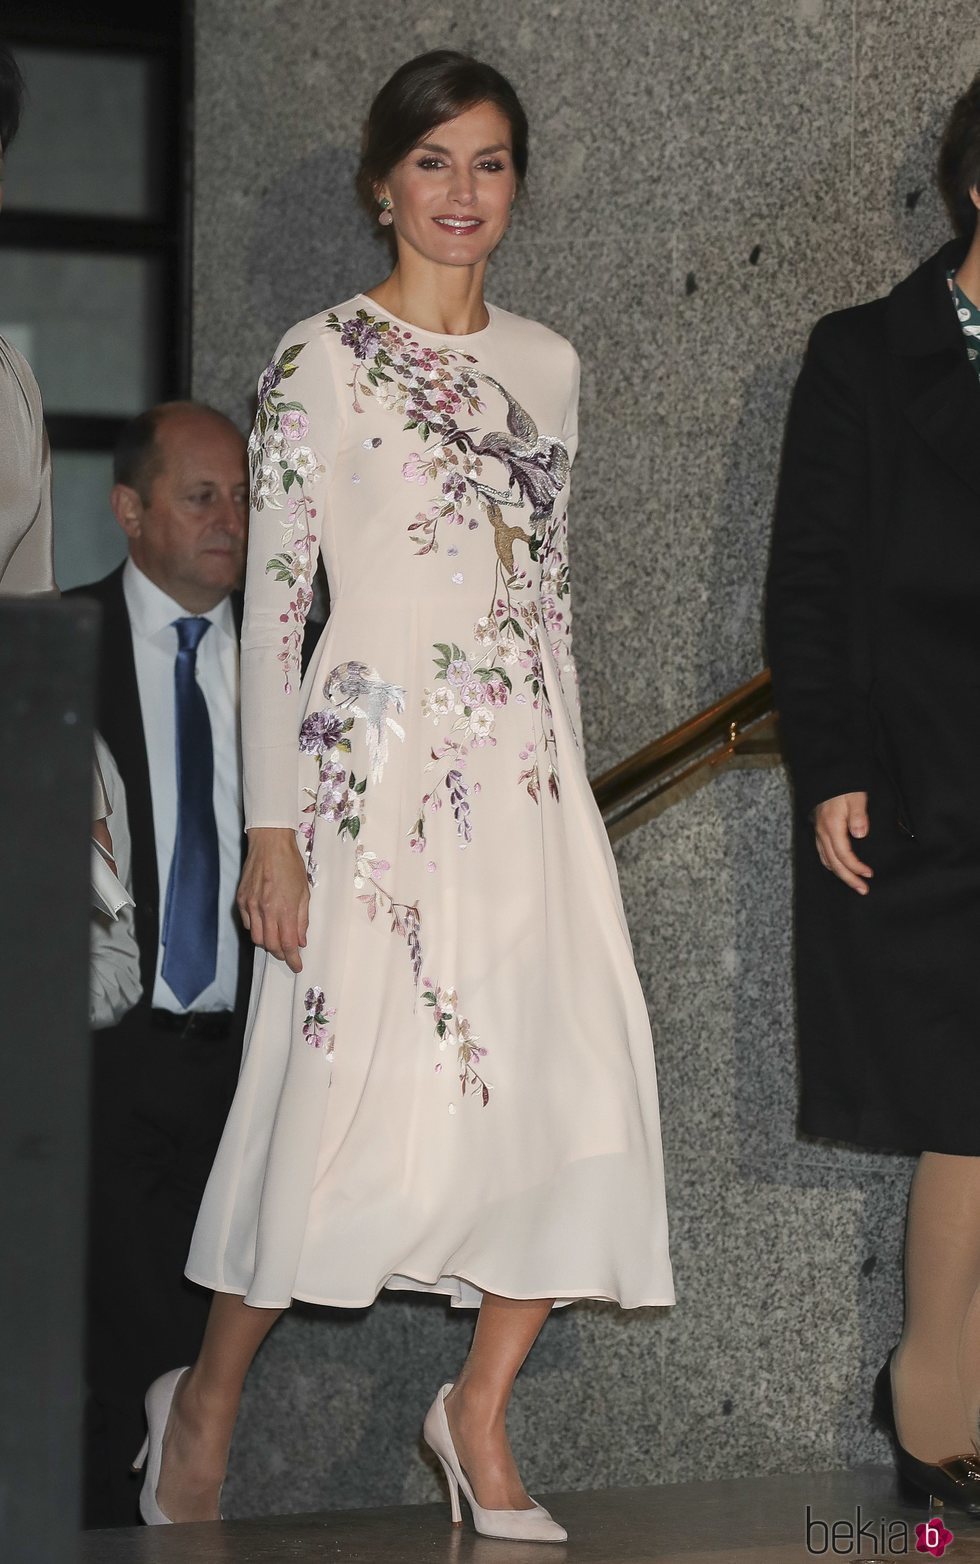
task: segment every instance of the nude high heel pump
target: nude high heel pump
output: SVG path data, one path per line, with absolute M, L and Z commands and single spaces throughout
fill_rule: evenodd
M 146 1393 L 145 1406 L 148 1432 L 140 1451 L 133 1463 L 133 1471 L 141 1471 L 146 1465 L 146 1474 L 140 1495 L 139 1506 L 141 1517 L 146 1525 L 173 1524 L 160 1508 L 156 1496 L 160 1474 L 163 1440 L 178 1382 L 187 1371 L 185 1367 L 170 1371 L 153 1382 Z
M 481 1535 L 500 1539 L 548 1542 L 563 1542 L 567 1540 L 567 1531 L 552 1519 L 548 1511 L 536 1503 L 530 1509 L 508 1510 L 483 1508 L 477 1503 L 470 1485 L 459 1463 L 449 1428 L 444 1401 L 453 1384 L 449 1383 L 442 1386 L 426 1416 L 423 1428 L 423 1439 L 442 1464 L 449 1488 L 453 1526 L 462 1525 L 459 1492 L 461 1488 L 470 1507 L 476 1531 Z

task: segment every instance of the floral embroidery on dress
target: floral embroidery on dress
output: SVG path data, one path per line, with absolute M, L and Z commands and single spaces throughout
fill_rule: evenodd
M 478 754 L 498 744 L 501 714 L 510 704 L 526 708 L 528 722 L 519 724 L 516 782 L 534 803 L 560 794 L 551 697 L 546 684 L 544 635 L 557 663 L 559 678 L 568 670 L 567 521 L 555 509 L 569 479 L 569 454 L 563 440 L 539 433 L 536 422 L 499 381 L 479 370 L 477 359 L 453 346 L 425 346 L 402 324 L 360 308 L 346 319 L 331 312 L 324 321 L 347 352 L 352 411 L 362 415 L 369 401 L 400 418 L 421 444 L 401 463 L 403 481 L 427 492 L 420 509 L 406 516 L 406 529 L 417 559 L 445 552 L 452 588 L 477 590 L 472 636 L 447 635 L 432 646 L 433 672 L 429 685 L 412 692 L 412 711 L 438 729 L 428 752 L 424 790 L 408 834 L 410 852 L 427 857 L 418 866 L 435 873 L 437 859 L 427 851 L 433 816 L 446 809 L 448 833 L 461 850 L 471 845 L 478 825 Z M 460 1010 L 456 989 L 423 978 L 422 900 L 401 901 L 387 883 L 393 864 L 365 844 L 364 801 L 386 773 L 393 737 L 403 741 L 408 692 L 362 662 L 348 661 L 332 668 L 321 686 L 327 708 L 306 718 L 300 745 L 318 758 L 318 786 L 309 788 L 302 830 L 311 852 L 317 820 L 328 818 L 354 840 L 353 894 L 371 922 L 405 941 L 417 993 L 432 1011 L 440 1053 L 455 1047 L 461 1094 L 491 1101 L 482 1063 L 488 1052 Z M 480 529 L 492 537 L 482 584 L 476 577 L 465 534 Z M 356 724 L 363 724 L 367 775 L 358 781 L 347 758 Z M 487 405 L 500 398 L 502 428 L 487 430 Z M 370 435 L 360 443 L 365 452 L 376 448 L 382 437 Z M 292 567 L 293 542 L 283 555 L 284 568 Z
M 304 807 L 299 833 L 304 840 L 308 882 L 311 888 L 317 884 L 317 865 L 313 857 L 316 820 L 323 819 L 337 823 L 338 833 L 356 839 L 361 829 L 366 779 L 358 779 L 338 757 L 342 753 L 350 754 L 351 744 L 348 735 L 354 724 L 354 717 L 342 718 L 336 712 L 320 710 L 309 714 L 300 728 L 299 752 L 312 755 L 318 763 L 318 778 L 316 788 L 304 787 L 304 794 L 312 801 Z
M 473 630 L 482 654 L 468 655 L 453 643 L 436 643 L 437 669 L 446 681 L 422 692 L 422 715 L 437 721 L 453 716 L 452 732 L 462 734 L 464 745 L 493 742 L 494 706 L 506 706 L 514 688 L 503 669 L 517 663 L 530 690 L 515 697 L 540 715 L 533 742 L 521 749 L 518 779 L 534 802 L 540 801 L 543 772 L 549 794 L 559 798 L 559 780 L 551 703 L 536 642 L 542 620 L 561 674 L 575 675 L 564 645 L 568 627 L 560 602 L 568 594 L 567 516 L 554 520 L 555 502 L 569 481 L 570 459 L 563 440 L 540 433 L 533 417 L 497 379 L 473 368 L 476 358 L 451 347 L 424 347 L 404 326 L 362 308 L 344 322 L 334 313 L 325 321 L 354 356 L 351 388 L 355 412 L 363 412 L 359 392 L 406 416 L 405 430 L 418 430 L 428 446 L 410 453 L 401 470 L 406 481 L 423 487 L 438 482 L 441 495 L 407 525 L 419 557 L 438 551 L 440 526 L 477 528 L 481 514 L 493 528 L 496 561 L 488 611 Z M 486 411 L 480 392 L 490 386 L 506 403 L 505 429 L 486 432 L 479 441 L 458 420 L 464 409 L 471 415 Z M 459 766 L 447 768 L 440 782 L 455 788 L 455 821 L 470 820 Z M 423 850 L 425 813 L 439 793 L 425 794 L 410 838 L 413 848 Z M 535 581 L 514 558 L 518 543 L 528 548 L 528 562 L 542 566 L 535 599 Z M 530 508 L 530 530 L 504 520 L 507 507 Z M 505 483 L 490 483 L 489 462 L 503 466 Z M 444 758 L 444 747 L 431 751 L 433 764 Z
M 372 315 L 362 308 L 344 322 L 333 312 L 326 316 L 325 327 L 340 334 L 341 344 L 352 351 L 355 361 L 350 387 L 353 393 L 353 411 L 364 413 L 358 393 L 371 395 L 384 410 L 394 410 L 406 417 L 406 429 L 418 429 L 425 440 L 438 430 L 455 428 L 454 418 L 463 409 L 472 417 L 483 410 L 477 378 L 466 366 L 477 362 L 473 356 L 448 348 L 423 347 L 408 329 L 386 318 Z
M 336 1014 L 336 1007 L 327 1008 L 325 991 L 316 985 L 307 990 L 304 1000 L 306 1015 L 303 1027 L 303 1036 L 310 1047 L 322 1051 L 327 1059 L 333 1059 L 335 1040 L 333 1033 L 329 1031 L 330 1024 Z
M 331 669 L 323 683 L 323 693 L 331 707 L 309 713 L 300 727 L 299 752 L 313 755 L 318 763 L 317 788 L 303 788 L 311 802 L 305 806 L 299 830 L 306 844 L 308 882 L 313 886 L 316 882 L 317 866 L 313 858 L 313 845 L 317 820 L 323 818 L 338 824 L 338 834 L 358 838 L 364 818 L 364 798 L 369 778 L 372 783 L 380 782 L 388 755 L 388 732 L 404 740 L 404 728 L 387 714 L 389 704 L 402 713 L 405 703 L 405 689 L 385 681 L 364 663 L 349 660 Z M 365 721 L 369 777 L 358 778 L 338 756 L 351 753 L 351 733 L 357 720 Z
M 544 610 L 548 627 L 558 635 L 565 623 L 558 603 L 568 590 L 567 569 L 557 552 L 550 567 L 550 589 L 540 608 L 534 600 L 517 605 L 510 596 L 497 598 L 488 614 L 476 621 L 472 634 L 479 651 L 468 656 L 457 644 L 435 643 L 435 668 L 445 681 L 422 691 L 421 714 L 438 724 L 453 716 L 452 731 L 462 734 L 459 742 L 448 739 L 430 750 L 429 770 L 448 755 L 457 777 L 470 748 L 494 744 L 495 708 L 504 708 L 512 698 L 519 704 L 529 704 L 536 717 L 535 730 L 518 754 L 522 767 L 517 778 L 534 802 L 540 802 L 542 769 L 549 794 L 558 801 L 560 793 L 553 717 L 536 634 Z M 421 853 L 425 845 L 425 812 L 440 806 L 437 788 L 451 776 L 448 768 L 432 790 L 424 794 L 410 837 L 411 848 Z M 514 694 L 514 681 L 520 670 L 527 693 Z M 465 841 L 472 840 L 467 804 Z M 519 578 L 510 584 L 519 592 L 526 583 Z
M 296 591 L 280 621 L 287 626 L 278 658 L 283 668 L 284 694 L 292 694 L 292 677 L 299 667 L 304 628 L 312 601 L 311 577 L 317 539 L 311 527 L 317 513 L 305 491 L 305 485 L 323 470 L 314 450 L 304 443 L 309 430 L 309 416 L 303 403 L 288 400 L 280 385 L 297 371 L 296 361 L 306 344 L 300 343 L 286 348 L 266 369 L 259 384 L 257 414 L 248 445 L 251 480 L 251 506 L 257 513 L 266 508 L 281 511 L 286 498 L 286 517 L 281 523 L 280 550 L 266 563 L 266 572 Z
M 354 888 L 361 892 L 356 899 L 365 906 L 369 920 L 373 923 L 380 909 L 389 916 L 391 932 L 405 939 L 417 988 L 422 971 L 421 918 L 417 902 L 410 904 L 396 902 L 390 893 L 379 883 L 381 877 L 390 867 L 390 863 L 374 853 L 358 850 L 355 866 Z M 361 889 L 366 885 L 370 887 L 366 892 Z
M 459 1014 L 457 994 L 455 988 L 443 988 L 425 978 L 423 982 L 422 999 L 433 1009 L 436 1035 L 439 1039 L 440 1050 L 446 1050 L 452 1041 L 456 1043 L 461 1095 L 466 1096 L 467 1088 L 479 1092 L 483 1107 L 489 1106 L 491 1088 L 478 1071 L 475 1064 L 486 1057 L 488 1050 L 481 1046 L 468 1021 Z M 442 1065 L 437 1063 L 436 1072 L 441 1073 Z

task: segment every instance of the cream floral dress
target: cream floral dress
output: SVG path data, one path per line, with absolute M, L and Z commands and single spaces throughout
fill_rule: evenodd
M 406 325 L 362 295 L 289 330 L 262 378 L 251 450 L 252 496 L 242 675 L 247 825 L 295 828 L 312 890 L 302 974 L 258 952 L 242 1075 L 202 1207 L 187 1268 L 192 1279 L 266 1307 L 300 1300 L 363 1307 L 384 1287 L 447 1293 L 457 1305 L 478 1305 L 484 1289 L 515 1298 L 608 1298 L 629 1307 L 673 1302 L 654 1053 L 610 850 L 585 774 L 571 646 L 567 545 L 568 476 L 577 441 L 578 360 L 570 343 L 543 327 L 491 305 L 489 325 L 474 334 L 447 337 Z M 302 684 L 298 663 L 314 568 L 322 555 L 333 612 Z

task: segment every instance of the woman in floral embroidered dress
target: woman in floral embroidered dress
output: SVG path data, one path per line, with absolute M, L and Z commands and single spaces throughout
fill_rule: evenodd
M 151 1386 L 144 1514 L 154 1520 L 214 1517 L 243 1379 L 256 1348 L 291 1299 L 362 1308 L 384 1287 L 437 1292 L 480 1310 L 471 1353 L 453 1384 L 440 1388 L 424 1433 L 484 1533 L 553 1541 L 566 1534 L 525 1492 L 506 1438 L 505 1414 L 515 1376 L 553 1306 L 590 1296 L 632 1307 L 672 1303 L 655 1067 L 646 1006 L 635 971 L 611 853 L 585 775 L 570 632 L 566 507 L 577 436 L 578 357 L 563 337 L 483 301 L 486 261 L 505 233 L 527 166 L 527 120 L 512 88 L 492 67 L 440 50 L 401 67 L 372 106 L 362 175 L 384 226 L 393 226 L 398 261 L 386 282 L 287 331 L 262 379 L 251 447 L 253 503 L 243 639 L 243 724 L 249 852 L 239 902 L 263 958 L 258 962 L 242 1076 L 196 1229 L 187 1274 L 216 1292 L 199 1363 Z M 318 556 L 329 575 L 332 616 L 302 684 L 299 651 Z

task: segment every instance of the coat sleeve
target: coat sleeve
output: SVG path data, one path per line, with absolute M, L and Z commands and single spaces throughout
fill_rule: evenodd
M 322 328 L 315 318 L 286 333 L 259 382 L 257 415 L 249 444 L 250 478 L 250 517 L 242 639 L 242 675 L 241 692 L 245 827 L 298 827 L 298 734 L 300 722 L 301 653 L 326 508 L 326 497 L 342 429 L 342 403 L 335 385 L 333 362 Z
M 854 674 L 856 641 L 865 628 L 857 623 L 862 610 L 854 584 L 859 575 L 867 531 L 869 453 L 865 396 L 866 372 L 848 328 L 839 315 L 826 317 L 814 328 L 789 410 L 775 513 L 773 541 L 767 585 L 766 628 L 783 748 L 794 782 L 798 807 L 806 814 L 827 798 L 870 787 L 870 745 L 866 693 L 859 688 Z

